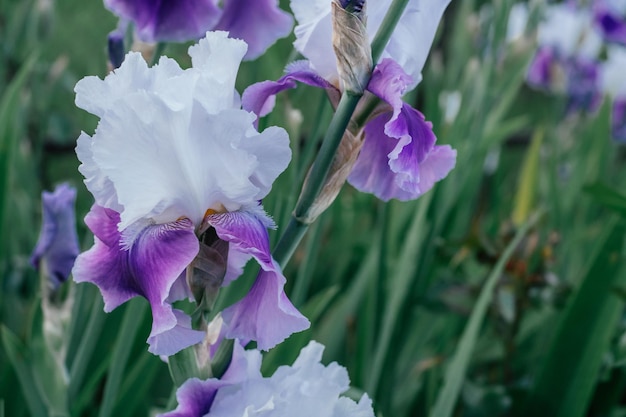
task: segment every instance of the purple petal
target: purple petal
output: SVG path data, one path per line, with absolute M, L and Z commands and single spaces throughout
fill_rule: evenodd
M 219 213 L 207 216 L 206 220 L 216 231 L 220 239 L 229 242 L 232 248 L 238 252 L 249 255 L 254 257 L 264 269 L 273 269 L 269 246 L 269 237 L 267 231 L 267 224 L 253 213 L 244 211 L 238 211 L 236 212 Z
M 259 263 L 262 269 L 250 291 L 241 301 L 221 312 L 227 327 L 226 337 L 244 340 L 256 340 L 259 349 L 268 350 L 295 332 L 301 331 L 309 327 L 309 321 L 291 304 L 284 291 L 285 278 L 270 253 L 267 230 L 268 222 L 261 211 L 257 209 L 251 211 L 244 211 L 214 214 L 207 217 L 207 221 L 216 231 L 220 239 L 227 241 L 239 252 L 253 256 Z
M 374 69 L 369 83 L 367 89 L 372 93 L 388 103 L 393 108 L 393 115 L 392 119 L 396 119 L 403 105 L 402 97 L 406 90 L 413 80 L 396 62 L 388 58 L 381 61 Z
M 289 35 L 293 24 L 293 19 L 291 15 L 281 10 L 277 4 L 277 0 L 224 0 L 223 15 L 215 27 L 215 30 L 224 30 L 229 32 L 229 37 L 244 40 L 248 45 L 248 50 L 244 59 L 250 60 L 255 59 L 279 39 Z
M 594 20 L 596 25 L 600 30 L 605 39 L 610 42 L 614 42 L 626 46 L 626 19 L 602 1 L 597 1 L 594 5 Z
M 566 67 L 567 86 L 568 98 L 568 111 L 581 109 L 585 111 L 595 111 L 600 104 L 602 99 L 602 94 L 600 93 L 599 76 L 599 63 L 593 60 L 582 57 L 576 57 L 568 60 Z
M 275 101 L 275 95 L 285 90 L 297 87 L 296 81 L 312 86 L 326 89 L 329 95 L 338 101 L 340 94 L 339 90 L 321 77 L 314 71 L 310 67 L 308 61 L 296 61 L 288 66 L 285 70 L 286 74 L 277 81 L 264 81 L 251 85 L 243 92 L 242 99 L 242 105 L 243 109 L 255 113 L 258 117 L 262 117 L 266 115 L 273 109 Z
M 291 304 L 284 291 L 285 278 L 280 271 L 276 264 L 275 270 L 261 271 L 248 294 L 240 301 L 222 312 L 223 317 L 228 326 L 226 338 L 236 338 L 244 340 L 256 340 L 259 350 L 268 350 L 280 343 L 293 333 L 305 330 L 310 326 L 309 321 Z
M 185 331 L 186 323 L 181 322 L 167 301 L 173 284 L 198 252 L 198 242 L 194 232 L 194 226 L 190 220 L 184 219 L 165 224 L 149 225 L 138 232 L 129 248 L 122 246 L 122 234 L 116 229 L 120 219 L 119 213 L 94 205 L 85 219 L 86 223 L 95 236 L 95 245 L 89 250 L 78 256 L 72 273 L 76 282 L 90 282 L 98 286 L 105 302 L 105 311 L 110 311 L 134 296 L 143 296 L 149 301 L 152 310 L 153 324 L 149 341 L 157 341 L 162 350 L 156 347 L 149 348 L 152 353 L 169 355 L 173 354 L 172 347 L 182 348 L 196 343 L 203 338 L 197 332 Z M 167 341 L 167 335 L 174 338 L 185 336 L 179 340 Z
M 239 343 L 235 343 L 231 362 L 225 374 L 219 380 L 214 378 L 203 381 L 196 378 L 189 379 L 177 390 L 176 395 L 178 406 L 174 411 L 159 415 L 161 417 L 202 417 L 208 414 L 218 391 L 221 388 L 241 383 L 252 378 L 261 378 L 260 368 L 261 364 L 261 357 L 259 351 L 245 351 Z
M 553 82 L 553 67 L 558 61 L 557 55 L 553 48 L 548 46 L 543 46 L 538 49 L 529 67 L 526 78 L 528 84 L 536 88 L 546 90 L 550 89 Z
M 135 23 L 137 32 L 140 38 L 145 42 L 166 41 L 175 41 L 182 42 L 197 39 L 213 28 L 221 16 L 221 12 L 217 6 L 215 0 L 178 0 L 174 1 L 140 0 L 105 0 L 105 6 L 121 18 L 131 20 Z
M 456 151 L 447 146 L 435 146 L 435 137 L 430 123 L 425 121 L 422 114 L 405 103 L 396 120 L 392 122 L 393 113 L 389 112 L 381 115 L 368 123 L 365 128 L 365 138 L 363 146 L 348 180 L 353 186 L 361 191 L 372 193 L 382 200 L 387 201 L 393 198 L 404 201 L 416 199 L 431 188 L 435 182 L 445 178 L 454 166 L 456 161 Z
M 192 345 L 198 344 L 204 340 L 205 333 L 202 331 L 193 330 L 191 324 L 191 318 L 183 312 L 179 310 L 173 309 L 172 312 L 176 318 L 176 322 L 175 326 L 163 331 L 159 333 L 152 332 L 147 341 L 150 346 L 148 351 L 156 355 L 163 355 L 170 356 Z
M 348 181 L 359 190 L 372 193 L 384 201 L 393 198 L 406 201 L 417 198 L 430 189 L 435 182 L 445 177 L 454 166 L 456 153 L 452 148 L 435 146 L 436 138 L 432 130 L 432 124 L 426 121 L 421 113 L 402 101 L 402 96 L 412 81 L 399 65 L 390 59 L 384 59 L 374 70 L 367 89 L 372 93 L 388 103 L 390 111 L 377 116 L 366 124 L 364 143 Z
M 43 220 L 39 238 L 30 260 L 31 264 L 38 270 L 42 267 L 46 268 L 44 272 L 51 285 L 55 287 L 66 280 L 71 271 L 79 251 L 76 229 L 75 208 L 76 190 L 67 184 L 62 184 L 57 186 L 53 192 L 42 192 L 42 201 Z
M 613 139 L 620 143 L 626 143 L 626 98 L 621 98 L 614 101 L 612 109 L 611 130 Z

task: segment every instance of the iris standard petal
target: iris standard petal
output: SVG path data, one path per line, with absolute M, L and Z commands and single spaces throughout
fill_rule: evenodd
M 198 252 L 198 242 L 194 232 L 194 227 L 189 219 L 181 219 L 172 223 L 149 225 L 136 233 L 133 242 L 126 242 L 126 248 L 117 227 L 120 219 L 119 213 L 99 206 L 94 206 L 84 220 L 95 236 L 95 245 L 89 250 L 78 256 L 72 273 L 76 282 L 90 282 L 98 286 L 105 302 L 105 311 L 109 312 L 134 296 L 143 296 L 149 301 L 152 310 L 153 322 L 150 341 L 166 333 L 173 337 L 185 336 L 183 340 L 169 342 L 162 338 L 158 339 L 161 349 L 151 348 L 151 353 L 171 355 L 173 346 L 181 348 L 194 344 L 202 340 L 202 332 L 193 333 L 184 331 L 186 324 L 173 311 L 171 306 L 167 301 L 171 287 Z

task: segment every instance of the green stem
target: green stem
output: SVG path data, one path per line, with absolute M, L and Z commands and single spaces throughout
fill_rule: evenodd
M 363 95 L 345 91 L 342 96 L 324 137 L 321 148 L 314 162 L 295 209 L 292 218 L 273 253 L 274 257 L 283 268 L 289 260 L 308 228 L 309 219 L 307 219 L 311 207 L 321 191 L 342 138 L 359 101 Z M 374 65 L 378 61 L 394 30 L 409 0 L 394 0 L 389 9 L 372 43 L 372 54 Z
M 371 44 L 372 52 L 372 58 L 374 65 L 378 62 L 395 28 L 407 5 L 410 0 L 394 0 L 390 6 Z

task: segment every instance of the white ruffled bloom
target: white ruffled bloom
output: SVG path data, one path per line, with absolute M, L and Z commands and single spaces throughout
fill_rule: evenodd
M 421 81 L 421 73 L 442 15 L 450 0 L 410 0 L 383 53 L 381 58 L 391 58 L 401 66 L 413 79 L 413 87 Z M 291 0 L 291 7 L 298 23 L 294 31 L 296 38 L 294 45 L 297 50 L 310 61 L 313 69 L 321 76 L 332 83 L 337 84 L 338 76 L 334 52 L 332 46 L 331 0 Z M 367 33 L 371 43 L 379 28 L 392 0 L 367 1 Z
M 255 205 L 267 195 L 274 180 L 288 165 L 291 155 L 286 130 L 273 126 L 260 133 L 252 126 L 256 116 L 240 108 L 240 98 L 234 87 L 239 65 L 248 48 L 244 41 L 227 38 L 227 32 L 209 32 L 198 44 L 189 48 L 193 68 L 184 70 L 172 59 L 163 56 L 157 65 L 149 68 L 139 53 L 130 53 L 121 67 L 103 80 L 93 76 L 83 79 L 76 86 L 76 105 L 101 118 L 93 138 L 83 132 L 78 140 L 77 153 L 82 164 L 79 169 L 85 177 L 85 183 L 99 205 L 117 211 L 122 216 L 118 228 L 132 239 L 133 229 L 145 226 L 145 222 L 161 224 L 175 221 L 182 217 L 189 218 L 198 228 L 208 209 L 223 213 Z
M 208 416 L 213 417 L 252 416 L 277 417 L 373 417 L 372 402 L 365 394 L 358 403 L 339 395 L 349 389 L 349 377 L 346 369 L 334 362 L 326 366 L 320 363 L 325 346 L 313 341 L 302 350 L 292 366 L 280 366 L 270 378 L 263 378 L 258 371 L 260 364 L 260 353 L 256 351 L 246 351 L 249 367 L 249 378 L 240 383 L 222 388 L 218 391 Z

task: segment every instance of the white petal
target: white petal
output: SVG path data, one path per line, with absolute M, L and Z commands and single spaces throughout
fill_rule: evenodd
M 615 45 L 611 45 L 608 49 L 608 56 L 606 61 L 601 64 L 600 79 L 600 84 L 602 91 L 615 97 L 626 96 L 626 77 L 624 74 L 624 70 L 626 67 L 626 47 Z

